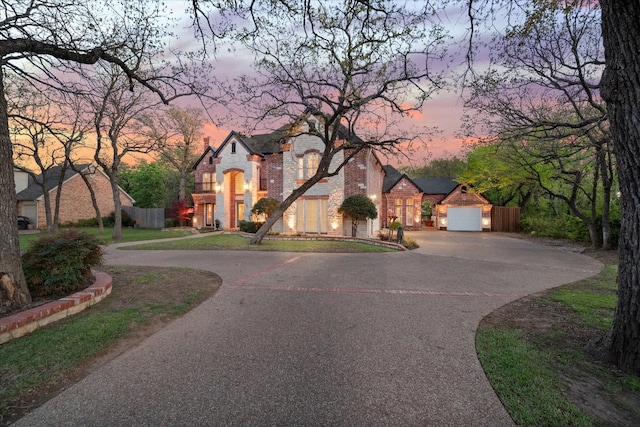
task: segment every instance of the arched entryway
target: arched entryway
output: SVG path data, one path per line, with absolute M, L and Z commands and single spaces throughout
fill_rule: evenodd
M 244 204 L 245 196 L 245 175 L 243 170 L 235 169 L 224 171 L 225 216 L 225 228 L 235 229 L 239 227 L 239 222 L 243 219 L 245 208 Z

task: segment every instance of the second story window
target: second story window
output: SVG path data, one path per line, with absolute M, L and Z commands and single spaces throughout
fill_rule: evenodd
M 231 145 L 231 153 L 234 154 L 236 153 L 236 142 L 232 142 Z
M 215 187 L 216 178 L 215 173 L 203 173 L 202 178 L 202 184 L 203 188 L 202 188 L 204 192 L 213 192 Z
M 319 154 L 314 152 L 312 153 L 308 153 L 305 157 L 306 171 L 305 169 L 306 174 L 305 178 L 307 179 L 313 176 L 316 172 L 318 168 L 319 162 Z

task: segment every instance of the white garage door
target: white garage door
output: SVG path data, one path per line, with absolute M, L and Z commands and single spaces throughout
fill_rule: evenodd
M 481 207 L 448 207 L 447 212 L 447 229 L 453 231 L 482 231 L 482 211 Z

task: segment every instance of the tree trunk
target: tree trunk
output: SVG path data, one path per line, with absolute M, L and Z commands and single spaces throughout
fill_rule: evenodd
M 187 174 L 182 171 L 180 171 L 179 176 L 179 194 L 178 196 L 179 200 L 186 200 L 186 175 Z
M 111 185 L 114 204 L 114 222 L 112 238 L 115 240 L 122 240 L 122 208 L 120 198 L 120 193 L 118 185 L 114 176 L 111 180 Z
M 17 220 L 17 206 L 13 165 L 13 153 L 8 124 L 7 105 L 2 74 L 0 71 L 0 237 L 0 310 L 21 308 L 30 303 L 31 299 L 22 269 Z
M 292 204 L 310 188 L 321 179 L 325 177 L 325 175 L 317 175 L 302 184 L 301 186 L 293 190 L 291 194 L 282 202 L 266 220 L 250 241 L 250 244 L 260 244 L 266 235 L 277 221 Z
M 622 208 L 622 215 L 619 246 L 618 299 L 612 329 L 607 336 L 600 340 L 600 346 L 606 348 L 613 359 L 621 369 L 640 375 L 640 119 L 640 25 L 640 3 L 632 1 L 601 0 L 603 33 L 604 39 L 606 68 L 601 83 L 601 95 L 607 103 L 611 130 L 618 169 Z
M 613 245 L 611 238 L 611 229 L 610 210 L 612 186 L 612 171 L 610 165 L 610 158 L 611 154 L 608 148 L 608 143 L 605 143 L 603 147 L 598 151 L 597 162 L 601 172 L 600 173 L 603 189 L 602 195 L 603 199 L 602 206 L 602 245 L 603 249 L 608 250 L 612 249 Z

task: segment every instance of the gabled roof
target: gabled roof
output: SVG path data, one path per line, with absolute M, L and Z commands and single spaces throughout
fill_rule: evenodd
M 37 176 L 35 182 L 30 174 L 28 179 L 29 183 L 25 189 L 16 194 L 17 200 L 20 201 L 31 201 L 43 196 L 43 189 L 41 185 L 43 181 L 43 175 L 42 173 Z M 60 166 L 54 166 L 46 171 L 45 174 L 47 181 L 47 192 L 55 189 L 58 185 L 63 168 Z M 64 172 L 63 183 L 79 173 L 69 168 Z M 76 167 L 79 171 L 82 171 L 91 165 L 87 164 L 83 164 Z
M 490 204 L 489 200 L 485 198 L 482 194 L 473 192 L 469 192 L 463 191 L 467 197 L 475 199 L 482 204 Z M 460 188 L 461 189 L 466 186 L 462 184 L 457 184 L 448 194 L 441 199 L 440 204 L 447 204 L 447 200 Z
M 387 165 L 382 168 L 384 168 L 385 176 L 383 182 L 383 193 L 389 193 L 401 179 L 405 178 L 424 194 L 443 195 L 447 195 L 457 187 L 458 183 L 450 178 L 419 178 L 413 179 L 400 172 L 392 166 Z
M 232 130 L 216 150 L 209 146 L 193 165 L 194 170 L 200 162 L 210 153 L 217 157 L 230 140 L 234 138 L 251 154 L 262 156 L 279 153 L 283 153 L 283 146 L 293 127 L 293 124 L 285 124 L 276 130 L 270 133 L 247 136 Z M 345 139 L 358 144 L 364 144 L 365 142 L 355 134 L 351 134 L 346 126 L 340 124 L 338 131 L 339 138 Z M 322 115 L 309 109 L 307 109 L 303 115 Z
M 413 180 L 425 194 L 438 194 L 447 195 L 457 187 L 458 183 L 450 178 L 417 178 Z
M 33 201 L 43 197 L 44 193 L 42 187 L 43 177 L 42 173 L 36 176 L 36 181 L 30 174 L 28 179 L 29 183 L 25 189 L 17 193 L 16 196 L 17 201 Z M 60 166 L 54 166 L 46 171 L 45 175 L 47 179 L 47 193 L 57 188 L 63 168 Z M 66 183 L 68 181 L 84 171 L 86 169 L 92 165 L 90 164 L 83 164 L 79 165 L 76 165 L 74 170 L 69 167 L 64 173 L 62 184 Z M 133 202 L 136 200 L 132 197 L 119 186 L 121 194 L 127 197 Z M 96 173 L 100 173 L 107 179 L 109 179 L 105 173 L 99 168 L 95 168 Z
M 407 175 L 400 172 L 391 165 L 384 165 L 383 169 L 385 173 L 385 176 L 383 180 L 383 186 L 382 193 L 389 193 L 394 186 L 403 178 L 407 179 L 411 182 L 418 188 L 419 188 Z
M 288 127 L 281 127 L 280 129 L 268 134 L 261 134 L 242 138 L 245 144 L 250 150 L 254 154 L 264 155 L 278 153 L 282 153 L 282 145 L 287 135 Z

